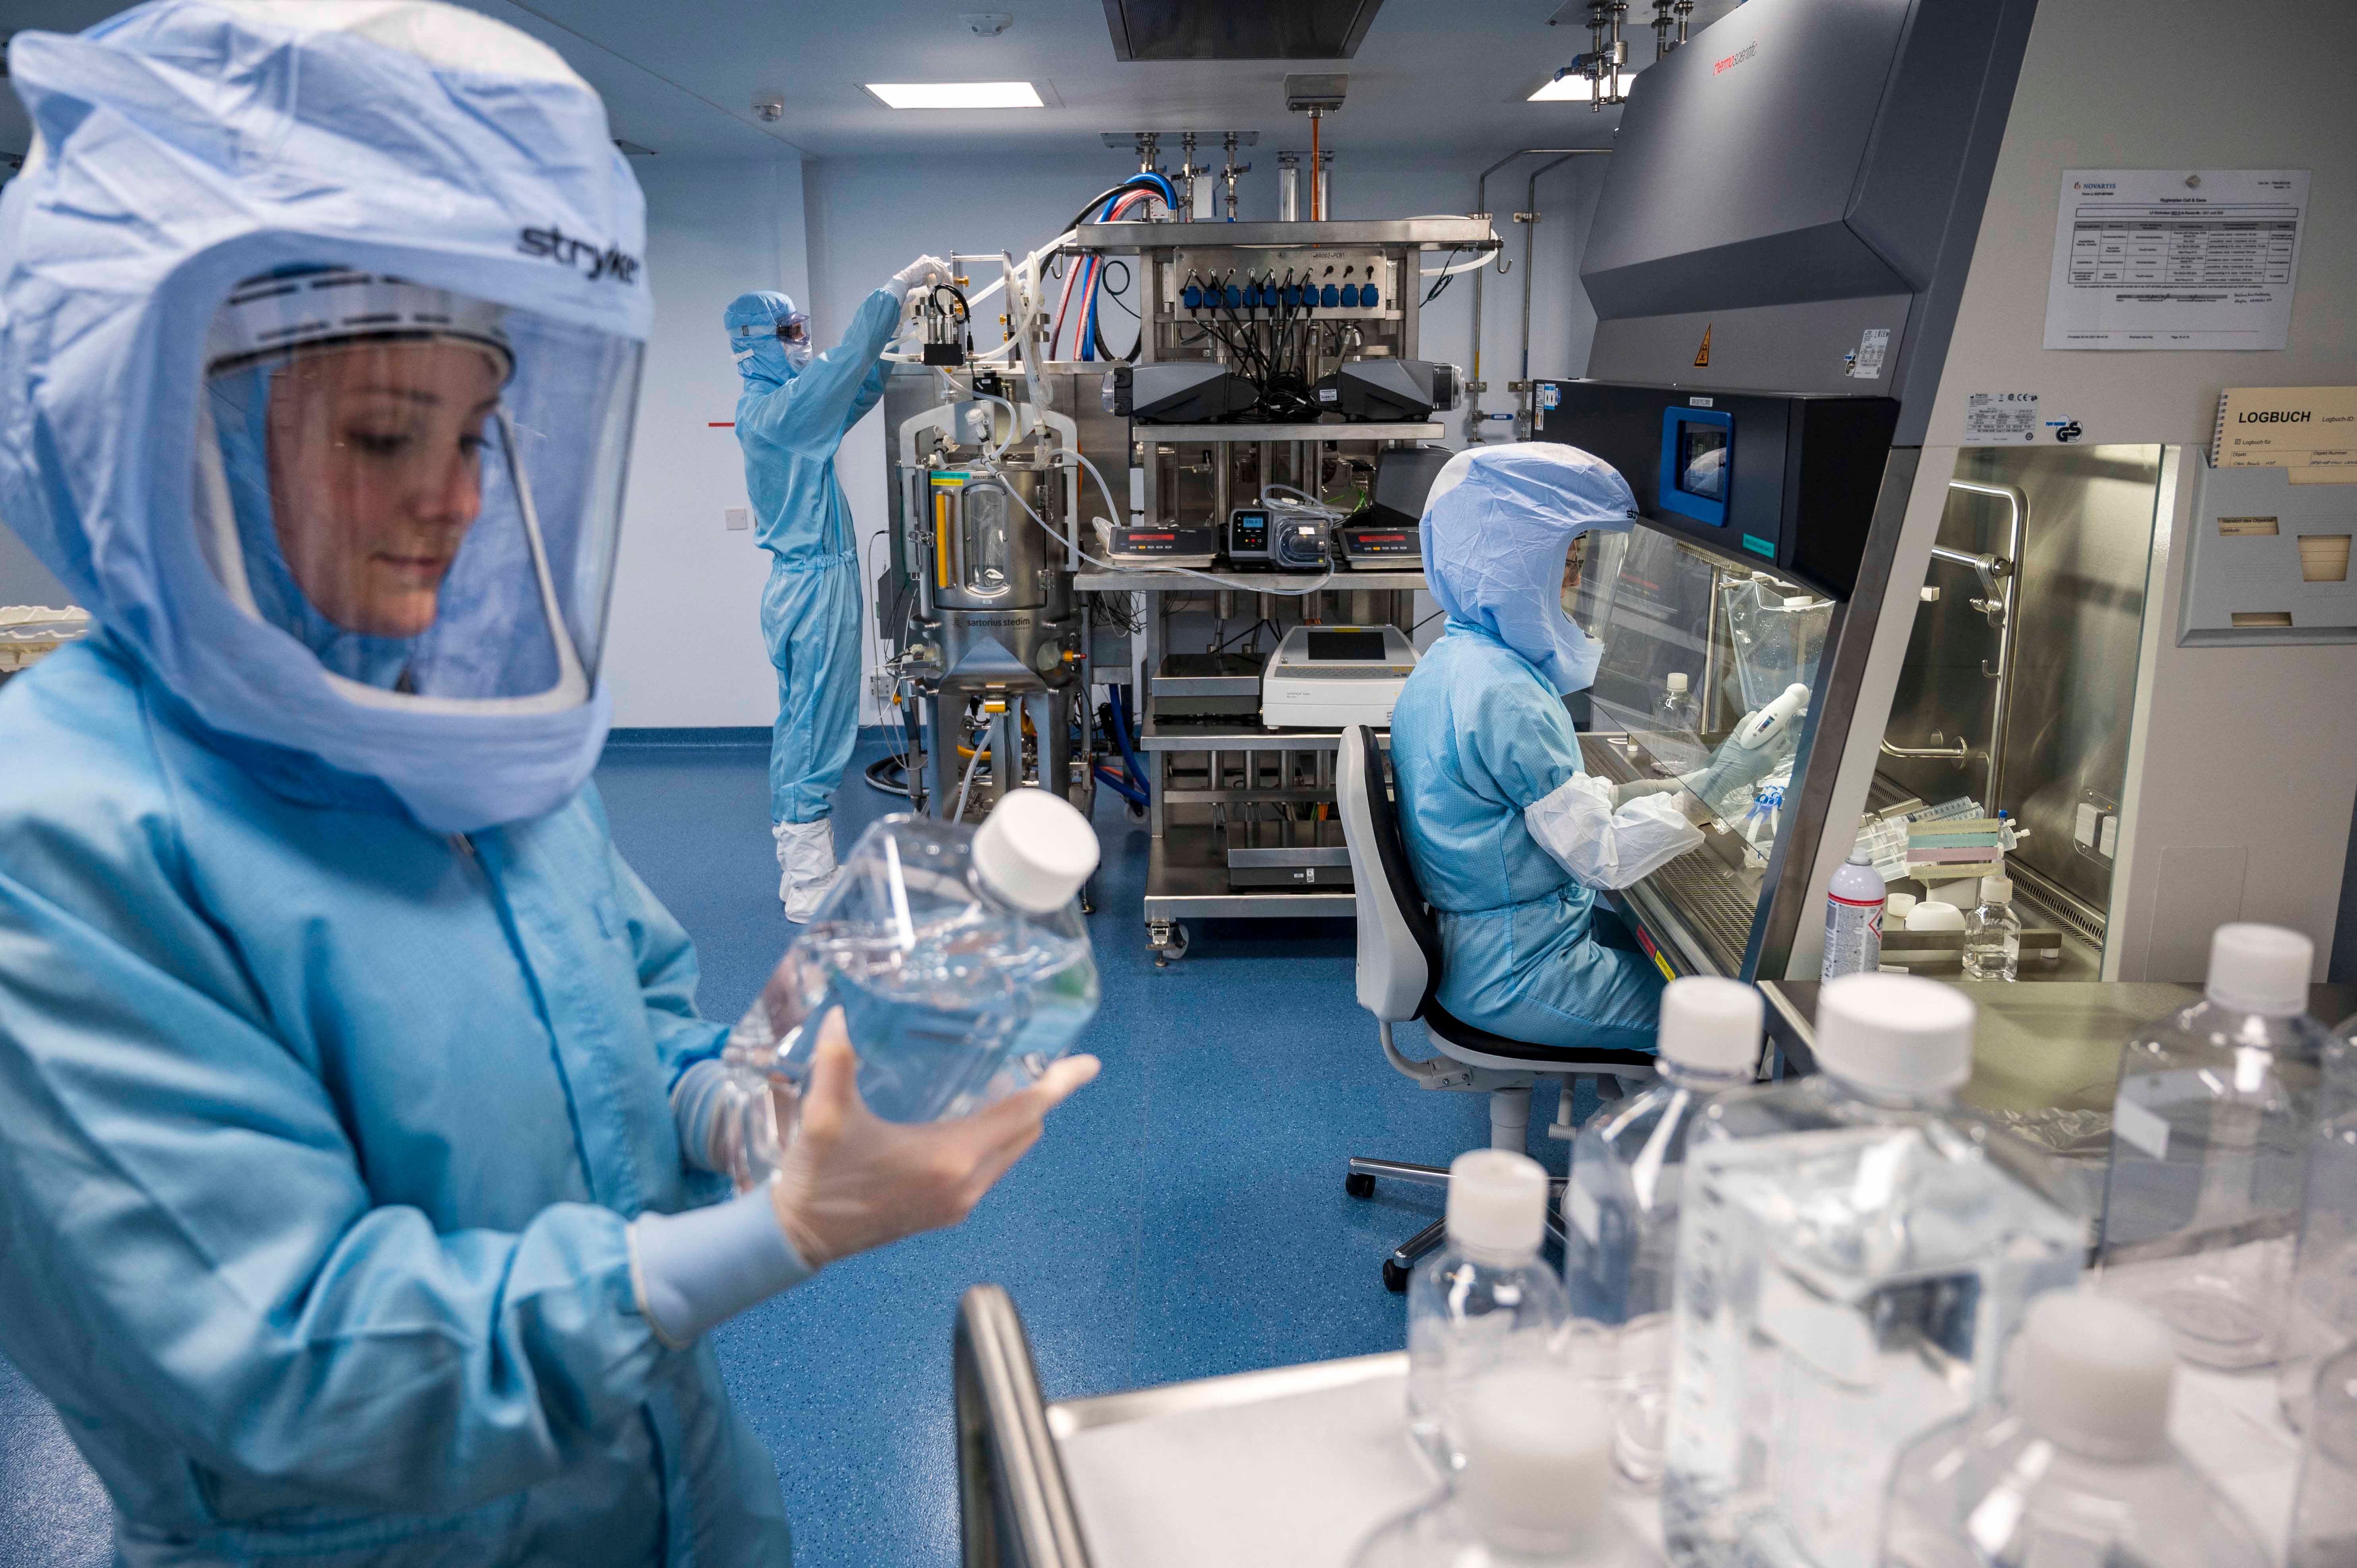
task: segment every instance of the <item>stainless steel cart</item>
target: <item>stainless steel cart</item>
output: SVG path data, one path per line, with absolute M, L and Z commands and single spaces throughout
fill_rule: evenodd
M 1319 881 L 1329 867 L 1307 865 L 1308 876 L 1284 886 L 1234 886 L 1225 851 L 1231 812 L 1262 803 L 1318 804 L 1334 800 L 1334 765 L 1340 729 L 1270 729 L 1252 722 L 1163 724 L 1150 716 L 1151 679 L 1170 649 L 1165 602 L 1170 596 L 1225 592 L 1244 596 L 1295 593 L 1318 581 L 1318 575 L 1218 571 L 1186 576 L 1166 571 L 1091 569 L 1075 575 L 1076 593 L 1147 596 L 1133 670 L 1090 669 L 1092 683 L 1130 684 L 1136 693 L 1139 761 L 1148 775 L 1151 850 L 1142 915 L 1158 965 L 1174 961 L 1187 951 L 1186 918 L 1349 918 L 1354 910 L 1346 866 Z M 1421 570 L 1336 572 L 1315 608 L 1338 623 L 1413 627 L 1414 595 L 1426 585 Z

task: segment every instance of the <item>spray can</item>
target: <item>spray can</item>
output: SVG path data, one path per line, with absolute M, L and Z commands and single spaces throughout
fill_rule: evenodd
M 1877 972 L 1880 967 L 1881 929 L 1887 885 L 1874 865 L 1870 849 L 1862 838 L 1832 879 L 1828 894 L 1822 978 L 1828 981 L 1846 974 Z

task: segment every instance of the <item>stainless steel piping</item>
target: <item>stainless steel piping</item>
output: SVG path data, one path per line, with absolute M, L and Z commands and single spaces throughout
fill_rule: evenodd
M 2001 810 L 2014 659 L 2017 633 L 2019 565 L 2023 559 L 2029 503 L 2025 492 L 2018 487 L 1951 478 L 1948 489 L 2004 499 L 2010 509 L 2006 558 L 2010 569 L 1998 573 L 1976 561 L 1975 565 L 1986 584 L 1993 575 L 2002 577 L 2002 616 L 1996 668 L 1983 670 L 1995 682 L 1990 736 L 1987 746 L 1987 798 L 1983 804 L 1993 814 Z
M 1480 403 L 1483 386 L 1480 369 L 1484 281 L 1491 268 L 1485 265 L 1473 271 L 1473 285 L 1471 365 L 1465 423 L 1465 437 L 1469 444 L 1477 440 L 1481 417 Z M 1553 147 L 1528 147 L 1509 154 L 1483 170 L 1477 178 L 1477 196 L 1474 216 L 1487 218 L 1491 214 L 1486 200 L 1486 180 L 1493 174 L 1522 156 L 1575 153 L 1585 150 Z
M 1520 368 L 1521 379 L 1526 382 L 1530 378 L 1530 346 L 1535 228 L 1540 217 L 1535 201 L 1536 185 L 1539 177 L 1546 172 L 1579 156 L 1606 156 L 1611 151 L 1608 147 L 1569 151 L 1534 170 L 1530 177 L 1524 212 L 1517 215 L 1525 224 L 1525 252 L 1522 306 L 1522 340 Z

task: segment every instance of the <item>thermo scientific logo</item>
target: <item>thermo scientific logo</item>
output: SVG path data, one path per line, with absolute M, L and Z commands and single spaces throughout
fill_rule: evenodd
M 609 278 L 625 285 L 635 284 L 641 263 L 639 258 L 622 252 L 615 246 L 599 247 L 595 242 L 565 236 L 558 227 L 551 226 L 521 230 L 517 250 L 523 254 L 553 260 L 570 269 L 586 272 L 589 281 Z
M 1758 43 L 1754 40 L 1737 52 L 1715 61 L 1712 70 L 1714 76 L 1723 73 L 1728 70 L 1753 58 L 1758 53 Z

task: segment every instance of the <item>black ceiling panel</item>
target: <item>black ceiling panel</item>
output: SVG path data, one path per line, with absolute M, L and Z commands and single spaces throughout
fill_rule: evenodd
M 1324 59 L 1353 58 L 1383 0 L 1103 0 L 1116 58 L 1125 61 L 1209 59 Z

